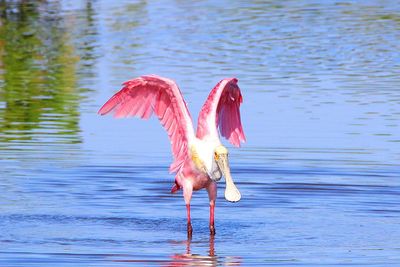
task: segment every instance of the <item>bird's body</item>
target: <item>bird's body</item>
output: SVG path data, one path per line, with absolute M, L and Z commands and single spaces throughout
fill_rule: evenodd
M 241 196 L 233 182 L 230 172 L 228 160 L 228 151 L 220 141 L 217 127 L 223 136 L 236 146 L 245 141 L 244 133 L 241 124 L 239 107 L 242 101 L 241 93 L 235 78 L 224 79 L 217 84 L 211 92 L 201 110 L 198 120 L 197 132 L 194 131 L 191 117 L 178 87 L 174 81 L 154 75 L 146 75 L 124 82 L 124 87 L 106 102 L 98 113 L 103 115 L 113 111 L 115 117 L 125 117 L 136 116 L 147 119 L 154 113 L 158 118 L 170 137 L 174 161 L 170 167 L 170 171 L 176 173 L 175 182 L 171 190 L 174 193 L 182 188 L 188 215 L 188 234 L 191 235 L 192 231 L 190 216 L 190 203 L 192 192 L 204 188 L 208 192 L 210 204 L 210 232 L 215 234 L 214 221 L 214 209 L 217 192 L 217 182 L 224 174 L 226 182 L 225 199 L 234 202 L 240 200 Z

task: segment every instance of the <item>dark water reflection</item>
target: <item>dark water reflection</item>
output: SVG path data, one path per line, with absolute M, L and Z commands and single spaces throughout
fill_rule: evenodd
M 7 143 L 16 140 L 31 140 L 35 136 L 46 135 L 50 132 L 65 136 L 65 141 L 72 142 L 80 142 L 76 135 L 79 130 L 78 121 L 79 121 L 78 102 L 76 90 L 76 64 L 78 60 L 73 52 L 73 47 L 69 42 L 65 27 L 62 23 L 60 16 L 52 12 L 60 13 L 60 6 L 55 3 L 46 4 L 37 2 L 8 3 L 3 1 L 1 5 L 1 36 L 2 40 L 1 49 L 2 80 L 1 99 L 3 108 L 0 109 L 0 126 L 2 134 L 1 139 Z
M 395 1 L 275 1 L 195 2 L 173 1 L 160 2 L 134 1 L 4 1 L 0 5 L 0 265 L 9 266 L 116 266 L 120 265 L 155 266 L 346 265 L 396 266 L 400 260 L 400 184 L 399 180 L 400 140 L 399 122 L 400 116 L 399 3 Z M 173 179 L 167 169 L 171 159 L 168 139 L 157 121 L 119 120 L 98 117 L 96 113 L 100 105 L 127 79 L 146 73 L 155 73 L 173 78 L 179 83 L 194 118 L 209 91 L 222 77 L 237 76 L 244 95 L 242 117 L 248 141 L 241 149 L 230 148 L 232 172 L 244 197 L 238 204 L 224 202 L 221 187 L 216 210 L 217 235 L 213 238 L 208 235 L 208 209 L 206 192 L 196 192 L 193 201 L 193 240 L 186 239 L 185 210 L 181 196 L 169 194 Z

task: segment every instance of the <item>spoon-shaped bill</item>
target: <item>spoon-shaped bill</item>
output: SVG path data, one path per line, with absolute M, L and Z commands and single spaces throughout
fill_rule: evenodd
M 241 199 L 241 195 L 234 182 L 230 173 L 230 170 L 228 158 L 228 154 L 222 154 L 218 155 L 217 163 L 221 171 L 225 178 L 226 184 L 225 195 L 225 199 L 231 202 L 236 202 L 240 200 Z

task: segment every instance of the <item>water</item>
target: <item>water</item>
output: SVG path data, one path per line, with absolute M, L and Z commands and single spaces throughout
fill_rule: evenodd
M 400 168 L 400 90 L 400 42 L 400 4 L 396 1 L 222 1 L 160 1 L 98 1 L 0 1 L 0 266 L 226 266 L 275 265 L 330 266 L 345 265 L 396 266 L 400 263 Z M 216 210 L 216 237 L 210 237 L 208 227 L 208 204 L 206 191 L 196 192 L 192 201 L 193 239 L 186 238 L 186 213 L 182 196 L 169 194 L 174 177 L 167 172 L 171 159 L 169 141 L 157 120 L 116 120 L 96 115 L 98 108 L 128 79 L 147 73 L 154 73 L 175 79 L 181 87 L 195 121 L 203 101 L 213 86 L 223 77 L 237 76 L 244 96 L 242 116 L 247 142 L 241 149 L 230 148 L 232 173 L 242 194 L 242 200 L 235 204 L 224 201 L 221 184 Z

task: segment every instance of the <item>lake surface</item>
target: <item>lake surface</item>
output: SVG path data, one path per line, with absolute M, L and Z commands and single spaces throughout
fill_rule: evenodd
M 241 266 L 264 265 L 336 266 L 340 265 L 399 266 L 400 260 L 400 3 L 395 1 L 210 1 L 0 1 L 0 266 Z M 212 87 L 222 78 L 236 76 L 243 93 L 242 119 L 247 141 L 240 150 L 229 145 L 232 174 L 242 194 L 242 200 L 234 204 L 225 201 L 221 182 L 216 210 L 216 237 L 210 237 L 208 227 L 208 199 L 205 191 L 196 192 L 192 201 L 193 239 L 186 238 L 186 212 L 182 195 L 169 193 L 174 177 L 167 171 L 172 158 L 168 138 L 155 118 L 146 121 L 97 116 L 96 111 L 127 79 L 151 73 L 173 78 L 179 84 L 195 122 L 201 106 Z

